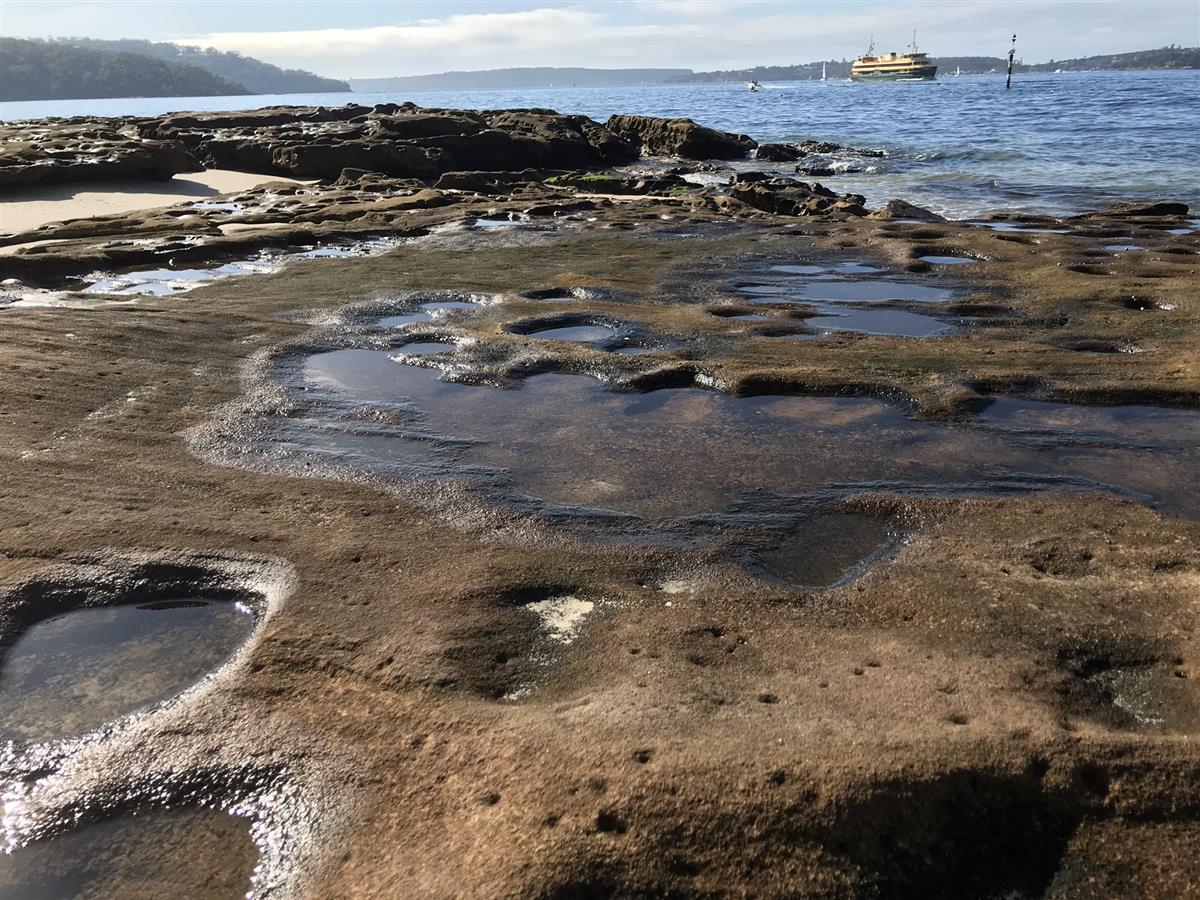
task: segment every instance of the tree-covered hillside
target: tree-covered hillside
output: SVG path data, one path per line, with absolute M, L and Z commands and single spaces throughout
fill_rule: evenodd
M 54 43 L 63 43 L 105 51 L 131 53 L 164 61 L 194 65 L 222 78 L 238 83 L 257 94 L 292 93 L 343 92 L 351 90 L 347 82 L 323 77 L 303 70 L 281 68 L 238 53 L 133 39 L 101 40 L 86 38 L 57 38 Z
M 1015 65 L 1016 72 L 1088 71 L 1176 69 L 1200 68 L 1200 49 L 1174 46 L 1160 49 L 1032 64 Z M 671 79 L 678 82 L 731 82 L 755 80 L 766 81 L 808 80 L 821 77 L 822 62 L 813 62 L 788 66 L 762 66 L 739 70 L 698 72 Z M 1005 72 L 1007 65 L 1007 57 L 947 56 L 932 53 L 934 61 L 938 66 L 939 75 L 949 75 L 961 68 L 962 74 L 980 74 Z M 849 76 L 850 60 L 826 61 L 825 66 L 828 78 L 844 78 Z
M 1200 68 L 1200 48 L 1187 48 L 1173 46 L 1165 48 L 1054 61 L 1022 67 L 1029 71 L 1054 71 L 1058 69 L 1065 71 L 1118 70 L 1143 69 L 1175 69 Z
M 240 84 L 217 76 L 196 66 L 153 59 L 134 54 L 105 51 L 56 43 L 0 37 L 0 101 L 152 96 L 215 96 L 253 93 Z

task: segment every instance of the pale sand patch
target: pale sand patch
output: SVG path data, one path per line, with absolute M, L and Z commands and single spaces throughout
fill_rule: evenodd
M 29 248 L 64 242 L 66 239 L 49 239 L 45 240 L 36 240 L 23 243 L 0 246 L 0 256 L 11 255 L 19 251 Z
M 285 177 L 214 169 L 195 173 L 182 174 L 166 181 L 134 180 L 54 185 L 5 192 L 0 202 L 0 232 L 15 233 L 32 229 L 44 224 L 70 219 L 95 217 L 161 207 L 208 198 L 218 194 L 241 191 L 273 180 L 303 185 L 314 183 Z
M 532 603 L 526 607 L 539 617 L 541 624 L 551 639 L 560 643 L 569 644 L 575 639 L 584 618 L 594 610 L 594 602 L 571 595 L 563 595 Z
M 222 234 L 226 234 L 239 233 L 249 231 L 260 231 L 290 227 L 288 223 L 228 223 L 219 225 L 218 228 Z

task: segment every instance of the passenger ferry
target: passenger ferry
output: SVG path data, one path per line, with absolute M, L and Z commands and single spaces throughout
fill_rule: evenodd
M 917 51 L 915 31 L 910 52 L 901 54 L 893 52 L 876 57 L 873 38 L 867 54 L 855 60 L 851 68 L 850 79 L 854 81 L 919 81 L 936 79 L 937 66 L 926 53 Z

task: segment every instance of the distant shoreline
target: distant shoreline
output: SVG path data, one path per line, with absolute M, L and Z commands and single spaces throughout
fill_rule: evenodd
M 58 115 L 78 115 L 124 117 L 138 114 L 119 111 L 116 107 L 129 101 L 200 101 L 189 105 L 166 109 L 160 112 L 184 112 L 199 109 L 247 110 L 276 105 L 287 105 L 286 98 L 346 97 L 350 103 L 375 96 L 405 97 L 437 93 L 501 93 L 517 91 L 616 90 L 651 87 L 668 88 L 693 88 L 705 85 L 723 86 L 744 84 L 744 79 L 732 78 L 727 80 L 656 82 L 641 82 L 624 84 L 554 85 L 515 88 L 494 86 L 464 89 L 427 88 L 419 90 L 344 91 L 323 93 L 299 92 L 280 94 L 238 94 L 222 95 L 130 97 L 86 97 L 45 100 L 0 100 L 0 121 L 22 121 Z M 1123 75 L 1143 73 L 1196 73 L 1200 68 L 1156 68 L 1064 71 L 1060 73 L 1041 71 L 1017 73 L 1022 78 L 1068 75 Z M 41 111 L 29 113 L 28 109 L 82 103 L 113 105 L 114 109 L 106 111 L 99 107 L 86 112 L 64 113 Z M 800 84 L 820 80 L 812 78 L 771 79 L 759 78 L 761 84 Z M 1003 77 L 1003 73 L 972 73 L 963 71 L 961 78 Z M 937 81 L 947 81 L 956 77 L 953 72 L 943 71 L 940 66 Z M 239 105 L 210 106 L 215 102 L 234 99 Z M 828 81 L 844 82 L 849 79 L 830 75 Z
M 337 80 L 292 70 L 285 71 L 256 60 L 227 54 L 186 55 L 187 64 L 170 56 L 180 49 L 167 43 L 83 41 L 83 47 L 64 42 L 35 42 L 5 38 L 6 58 L 32 54 L 43 73 L 31 80 L 7 58 L 0 70 L 0 89 L 6 94 L 0 104 L 163 98 L 246 96 L 313 96 L 321 94 L 420 93 L 458 91 L 468 92 L 636 87 L 757 82 L 782 83 L 848 77 L 851 63 L 846 59 L 819 60 L 800 64 L 701 72 L 677 68 L 520 67 L 414 75 Z M 1088 74 L 1106 72 L 1200 71 L 1200 48 L 1169 47 L 1118 54 L 1015 65 L 1014 74 Z M 933 55 L 941 76 L 1002 74 L 1008 66 L 1002 57 Z M 93 57 L 121 60 L 125 78 L 116 84 L 107 84 L 102 95 L 71 97 L 61 96 L 88 82 L 75 71 L 97 67 Z M 98 49 L 109 47 L 167 56 L 167 60 L 125 52 L 113 53 Z M 48 91 L 52 96 L 30 98 L 29 91 Z M 230 66 L 250 67 L 247 73 Z M 203 71 L 191 62 L 209 67 Z M 238 77 L 223 79 L 217 73 Z M 0 111 L 0 119 L 12 119 Z

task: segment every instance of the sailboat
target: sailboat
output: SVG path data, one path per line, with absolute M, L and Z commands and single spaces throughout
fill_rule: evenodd
M 821 81 L 827 81 L 826 68 L 826 63 L 823 62 L 822 66 L 822 70 Z
M 961 66 L 959 65 L 960 66 L 956 66 L 956 72 L 954 73 L 955 77 L 957 77 L 961 76 Z

